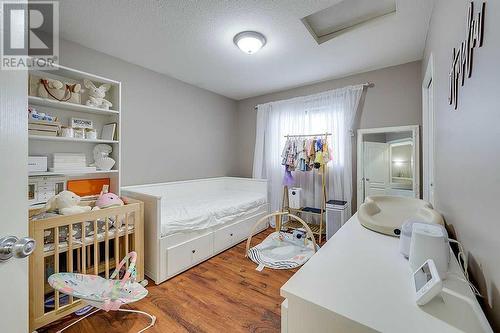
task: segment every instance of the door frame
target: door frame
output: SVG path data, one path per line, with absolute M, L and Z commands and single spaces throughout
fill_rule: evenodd
M 413 188 L 416 198 L 420 198 L 420 148 L 419 146 L 420 142 L 419 125 L 409 125 L 405 126 L 401 126 L 377 128 L 365 129 L 361 129 L 357 130 L 357 209 L 363 203 L 364 199 L 363 195 L 364 191 L 364 182 L 363 178 L 364 162 L 364 154 L 363 135 L 367 134 L 371 134 L 393 132 L 402 132 L 411 131 L 414 141 L 413 151 L 414 157 L 414 164 L 413 169 L 414 179 Z
M 435 141 L 435 99 L 434 62 L 432 53 L 431 52 L 422 84 L 422 141 L 423 145 L 422 149 L 423 165 L 423 199 L 430 202 L 433 206 L 435 204 L 434 195 L 431 197 L 431 187 L 433 187 L 434 194 L 436 188 L 435 173 Z M 429 88 L 432 82 L 432 87 L 430 90 Z M 431 129 L 430 123 L 433 125 Z

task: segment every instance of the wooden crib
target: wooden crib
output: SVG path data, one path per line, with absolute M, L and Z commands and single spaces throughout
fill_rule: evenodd
M 41 219 L 34 219 L 42 211 L 38 210 L 30 210 L 29 232 L 31 237 L 36 241 L 37 247 L 29 259 L 29 297 L 30 331 L 35 330 L 76 311 L 86 305 L 78 299 L 65 295 L 53 290 L 47 282 L 48 277 L 53 273 L 62 272 L 74 272 L 97 275 L 108 278 L 123 257 L 130 251 L 136 251 L 138 255 L 136 265 L 138 281 L 144 279 L 143 222 L 144 207 L 142 201 L 127 199 L 127 204 L 120 207 L 115 207 L 92 211 L 87 213 L 64 216 L 60 215 Z M 93 202 L 84 203 L 93 206 Z

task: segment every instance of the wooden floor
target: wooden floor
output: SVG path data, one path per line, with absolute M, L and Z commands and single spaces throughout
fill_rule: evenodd
M 148 312 L 157 317 L 157 324 L 146 333 L 189 332 L 280 332 L 280 305 L 283 300 L 279 293 L 280 287 L 293 275 L 294 271 L 265 269 L 261 272 L 255 271 L 256 265 L 244 256 L 245 244 L 244 242 L 157 286 L 151 281 L 147 288 L 150 294 L 141 301 L 127 307 Z M 70 328 L 64 333 L 135 332 L 148 325 L 147 320 L 139 315 L 114 312 L 106 313 L 101 311 Z M 37 331 L 40 332 L 55 332 L 71 322 L 76 317 L 72 316 Z M 269 229 L 254 237 L 253 245 L 264 239 L 273 230 Z

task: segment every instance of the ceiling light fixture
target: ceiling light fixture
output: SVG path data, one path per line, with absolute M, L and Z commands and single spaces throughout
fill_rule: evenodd
M 248 54 L 253 54 L 260 50 L 266 43 L 266 39 L 264 35 L 258 32 L 252 31 L 245 31 L 239 33 L 234 37 L 233 42 L 237 45 L 239 49 Z

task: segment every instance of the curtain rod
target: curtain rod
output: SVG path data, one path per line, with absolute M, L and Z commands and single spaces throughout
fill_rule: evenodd
M 372 88 L 376 85 L 372 82 L 366 82 L 362 84 L 360 84 L 364 87 L 368 88 Z M 254 110 L 257 110 L 258 108 L 258 106 L 256 106 L 255 105 Z
M 330 136 L 333 134 L 331 133 L 322 133 L 318 134 L 312 134 L 296 135 L 285 135 L 284 137 L 288 138 L 291 137 L 309 137 L 326 136 Z

